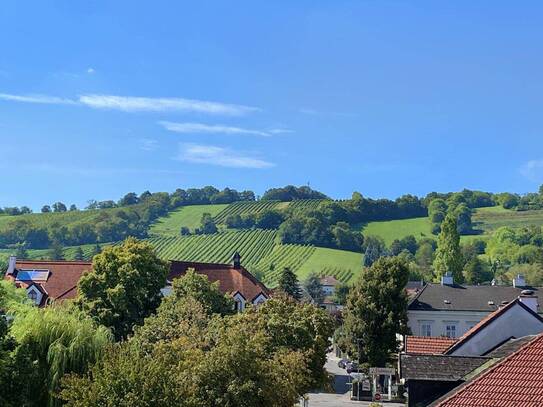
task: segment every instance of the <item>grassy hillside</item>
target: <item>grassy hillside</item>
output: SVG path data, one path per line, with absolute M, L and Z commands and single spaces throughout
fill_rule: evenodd
M 472 217 L 474 228 L 482 230 L 486 233 L 490 233 L 500 227 L 504 226 L 513 227 L 511 228 L 523 227 L 532 225 L 543 226 L 543 210 L 517 211 L 505 209 L 501 207 L 489 207 L 487 208 L 481 208 L 477 209 Z
M 229 263 L 234 252 L 237 251 L 242 255 L 242 263 L 248 266 L 254 265 L 264 257 L 271 253 L 275 244 L 276 232 L 271 230 L 250 230 L 246 231 L 218 233 L 210 235 L 202 235 L 178 237 L 160 237 L 148 239 L 155 247 L 159 256 L 165 259 L 172 260 L 182 260 L 202 262 L 208 262 Z
M 357 276 L 362 267 L 362 254 L 354 252 L 325 248 L 315 248 L 315 250 L 309 259 L 297 271 L 298 276 L 303 279 L 311 273 L 326 275 L 333 275 L 339 280 L 345 282 L 351 282 L 353 278 Z
M 419 239 L 423 237 L 432 237 L 430 220 L 426 217 L 421 218 L 416 218 L 390 221 L 370 222 L 364 227 L 362 231 L 364 235 L 373 235 L 382 237 L 387 245 L 391 244 L 393 240 L 402 238 L 409 235 L 412 235 Z
M 484 238 L 500 227 L 505 226 L 517 228 L 533 225 L 538 226 L 543 226 L 543 210 L 519 211 L 505 209 L 500 207 L 475 208 L 472 218 L 473 228 L 482 232 L 479 234 L 461 236 L 461 241 L 465 241 L 475 238 Z M 435 237 L 430 230 L 430 223 L 428 218 L 413 218 L 409 219 L 368 223 L 362 230 L 365 235 L 373 235 L 382 237 L 388 246 L 395 239 L 400 239 L 408 235 L 412 235 L 419 239 L 422 237 Z
M 149 233 L 150 235 L 163 236 L 179 236 L 181 227 L 188 227 L 191 231 L 200 226 L 200 221 L 204 213 L 209 213 L 214 217 L 230 205 L 226 204 L 218 204 L 216 205 L 195 205 L 182 207 L 170 212 L 167 216 L 159 218 L 150 228 Z

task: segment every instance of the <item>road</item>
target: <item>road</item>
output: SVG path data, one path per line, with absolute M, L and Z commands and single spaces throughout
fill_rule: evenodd
M 335 393 L 327 393 L 321 392 L 313 393 L 309 393 L 309 407 L 338 407 L 369 406 L 371 402 L 357 401 L 350 400 L 350 390 L 349 377 L 344 369 L 339 368 L 337 364 L 339 360 L 333 353 L 329 353 L 325 367 L 326 370 L 334 375 L 334 387 Z M 405 404 L 393 403 L 388 403 L 383 403 L 383 407 L 405 407 Z

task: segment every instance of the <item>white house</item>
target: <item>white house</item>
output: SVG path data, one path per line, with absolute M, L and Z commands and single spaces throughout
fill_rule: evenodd
M 408 306 L 408 325 L 413 335 L 418 336 L 424 336 L 457 338 L 463 335 L 488 315 L 519 297 L 523 297 L 522 301 L 536 312 L 539 310 L 537 300 L 538 289 L 534 287 L 527 287 L 521 275 L 516 277 L 512 286 L 484 285 L 473 286 L 455 284 L 451 276 L 444 276 L 440 284 L 428 283 L 410 302 Z

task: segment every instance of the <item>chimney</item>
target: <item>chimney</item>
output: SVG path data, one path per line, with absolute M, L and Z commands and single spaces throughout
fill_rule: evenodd
M 16 263 L 16 256 L 10 256 L 9 259 L 8 268 L 6 272 L 6 275 L 13 275 L 15 271 Z
M 448 272 L 446 273 L 441 278 L 441 285 L 447 285 L 451 286 L 454 285 L 454 280 L 452 274 L 453 273 Z
M 520 274 L 516 274 L 518 275 L 513 279 L 513 287 L 521 288 L 526 286 L 524 276 Z
M 235 269 L 239 269 L 241 266 L 241 257 L 239 253 L 237 252 L 235 252 L 232 259 L 233 265 L 233 266 Z
M 534 296 L 534 291 L 530 290 L 522 290 L 521 294 L 519 297 L 520 302 L 521 302 L 528 307 L 533 311 L 537 313 L 538 311 L 538 298 L 535 294 Z

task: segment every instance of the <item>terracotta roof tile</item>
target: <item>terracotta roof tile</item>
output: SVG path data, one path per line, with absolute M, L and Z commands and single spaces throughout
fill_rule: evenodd
M 48 299 L 57 300 L 72 299 L 76 297 L 77 293 L 77 284 L 80 278 L 85 271 L 91 271 L 92 267 L 92 262 L 68 261 L 29 261 L 23 260 L 16 262 L 16 271 L 23 270 L 49 270 L 49 275 L 46 281 L 31 281 L 17 282 L 17 284 L 25 288 L 33 284 L 39 287 L 42 291 L 46 293 L 40 305 L 45 305 Z M 16 278 L 16 274 L 13 276 L 5 276 L 11 280 Z
M 441 354 L 445 352 L 450 346 L 456 342 L 456 339 L 444 337 L 432 337 L 410 336 L 409 335 L 405 337 L 405 352 L 409 354 Z
M 543 405 L 543 335 L 538 335 L 537 337 L 523 346 L 518 350 L 465 384 L 455 389 L 441 400 L 437 401 L 434 405 L 441 407 L 508 407 L 513 406 L 534 407 Z
M 219 281 L 219 288 L 223 293 L 234 295 L 237 291 L 248 301 L 252 301 L 262 293 L 268 298 L 270 295 L 270 290 L 243 267 L 236 268 L 232 265 L 226 264 L 171 261 L 170 272 L 168 276 L 168 280 L 172 280 L 177 277 L 184 275 L 189 268 L 193 268 L 197 272 L 201 274 L 205 274 L 211 282 Z

